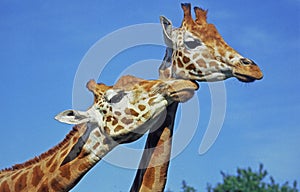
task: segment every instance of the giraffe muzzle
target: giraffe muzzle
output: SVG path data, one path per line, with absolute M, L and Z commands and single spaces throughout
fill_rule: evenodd
M 254 82 L 255 80 L 259 80 L 263 78 L 263 73 L 255 62 L 251 60 L 246 58 L 242 58 L 233 70 L 233 74 L 239 81 L 248 83 L 249 82 Z

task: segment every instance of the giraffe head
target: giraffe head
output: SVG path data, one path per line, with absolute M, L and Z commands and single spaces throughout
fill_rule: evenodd
M 164 35 L 165 42 L 168 47 L 164 61 L 160 68 L 160 78 L 179 78 L 203 81 L 214 81 L 223 80 L 231 77 L 235 77 L 242 82 L 250 82 L 261 79 L 263 75 L 259 67 L 255 63 L 255 62 L 241 55 L 226 43 L 213 24 L 207 23 L 207 11 L 197 7 L 194 8 L 196 19 L 193 19 L 191 13 L 191 4 L 181 4 L 184 14 L 184 16 L 181 27 L 173 29 L 171 21 L 163 16 L 160 17 Z
M 119 143 L 131 142 L 137 139 L 145 133 L 149 128 L 160 120 L 161 114 L 166 108 L 170 104 L 175 101 L 179 102 L 183 102 L 191 98 L 198 85 L 193 82 L 186 80 L 145 80 L 130 76 L 124 76 L 113 86 L 108 86 L 104 84 L 98 84 L 93 80 L 88 82 L 87 87 L 94 95 L 94 104 L 86 111 L 68 110 L 58 114 L 55 118 L 60 121 L 65 123 L 72 124 L 88 123 L 97 125 L 103 133 L 108 135 Z

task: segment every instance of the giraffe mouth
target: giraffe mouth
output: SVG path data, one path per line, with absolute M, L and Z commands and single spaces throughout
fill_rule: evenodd
M 239 81 L 247 83 L 254 82 L 255 80 L 259 80 L 259 78 L 257 78 L 243 74 L 239 73 L 234 73 L 235 76 Z

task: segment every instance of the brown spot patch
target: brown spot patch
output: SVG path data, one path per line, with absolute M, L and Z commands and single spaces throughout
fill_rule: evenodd
M 185 64 L 190 62 L 190 59 L 188 57 L 184 56 L 183 59 L 183 61 Z
M 49 172 L 54 172 L 57 168 L 57 162 L 54 162 L 52 166 L 50 167 Z
M 27 177 L 28 173 L 26 172 L 20 176 L 15 183 L 15 191 L 20 191 L 27 187 Z
M 120 131 L 120 130 L 124 129 L 124 127 L 120 125 L 119 125 L 113 130 L 116 132 Z
M 192 60 L 194 60 L 199 57 L 200 54 L 199 53 L 195 53 L 192 58 L 194 59 Z
M 110 130 L 106 125 L 104 128 L 104 131 L 108 134 L 110 134 Z
M 32 180 L 32 184 L 33 186 L 37 186 L 41 180 L 44 175 L 44 174 L 40 167 L 39 166 L 35 166 L 33 169 L 32 176 L 33 174 Z
M 39 192 L 49 192 L 49 186 L 48 188 L 47 184 L 42 184 L 41 187 L 36 191 Z
M 177 65 L 180 69 L 181 67 L 182 69 L 183 65 L 181 61 L 179 57 L 177 60 Z
M 205 68 L 206 68 L 206 64 L 205 60 L 201 59 L 197 60 L 196 63 L 200 66 L 198 67 Z
M 214 61 L 210 61 L 212 62 L 209 62 L 209 66 L 212 67 L 217 67 L 218 65 L 218 63 Z
M 99 131 L 96 131 L 95 134 L 96 137 L 100 137 L 101 135 Z
M 111 122 L 113 117 L 112 116 L 108 116 L 106 119 L 106 122 Z
M 146 107 L 145 105 L 138 105 L 139 110 L 143 111 L 147 108 Z
M 118 123 L 118 119 L 114 117 L 112 123 L 113 126 L 117 124 Z
M 117 111 L 115 111 L 114 114 L 118 116 L 122 115 L 121 114 L 121 112 Z
M 149 105 L 152 105 L 153 104 L 155 99 L 157 98 L 155 97 L 151 98 L 150 98 L 148 102 Z
M 202 55 L 204 58 L 210 58 L 210 54 L 207 52 L 203 52 Z
M 68 181 L 71 177 L 71 172 L 69 166 L 64 166 L 60 174 L 61 176 L 68 179 Z
M 184 56 L 183 55 L 181 51 L 178 51 L 179 58 L 180 57 Z
M 75 143 L 77 142 L 78 138 L 77 137 L 73 137 L 72 141 Z
M 145 173 L 144 176 L 143 181 L 145 182 L 143 182 L 146 187 L 150 189 L 152 189 L 152 185 L 153 185 L 155 177 L 155 168 L 153 167 L 149 167 L 151 168 L 147 168 Z
M 226 50 L 221 48 L 221 50 L 219 47 L 218 51 L 220 55 L 224 56 L 226 52 Z
M 127 125 L 132 123 L 134 121 L 131 119 L 129 119 L 125 117 L 121 119 L 121 123 L 122 122 Z
M 63 158 L 68 154 L 68 150 L 63 150 L 60 156 L 62 158 Z M 48 162 L 46 163 L 50 163 L 52 162 Z
M 186 69 L 189 70 L 195 70 L 196 68 L 194 64 L 191 64 L 187 66 Z
M 182 77 L 186 77 L 186 75 L 184 71 L 180 71 L 178 74 L 178 76 Z
M 0 186 L 0 188 L 2 191 L 3 192 L 11 192 L 11 191 L 7 182 L 8 181 L 4 181 Z
M 150 118 L 150 112 L 148 112 L 144 114 L 141 116 L 146 119 Z
M 100 143 L 98 142 L 93 146 L 93 150 L 96 150 L 100 145 Z
M 126 107 L 125 112 L 126 114 L 136 116 L 136 117 L 140 114 L 133 109 L 127 108 Z M 150 100 L 151 100 L 151 99 L 150 98 Z
M 153 92 L 149 94 L 148 97 L 153 97 L 157 94 L 154 92 Z
M 78 170 L 78 171 L 82 171 L 80 172 L 85 171 L 90 167 L 90 166 L 88 162 L 84 161 L 86 162 L 83 162 L 79 165 Z
M 52 180 L 51 180 L 50 184 L 52 189 L 55 191 L 63 191 L 64 187 L 62 184 L 55 179 L 54 179 Z

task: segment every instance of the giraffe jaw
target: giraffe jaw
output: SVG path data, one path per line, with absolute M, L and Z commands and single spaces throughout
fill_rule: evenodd
M 180 102 L 185 102 L 191 98 L 193 97 L 195 89 L 196 90 L 198 90 L 199 86 L 195 81 L 184 80 L 180 79 L 182 80 L 174 80 L 174 82 L 169 86 L 168 91 L 169 95 L 168 95 L 173 101 Z M 183 84 L 182 81 L 185 81 Z
M 189 70 L 190 79 L 192 79 L 201 82 L 208 82 L 221 81 L 226 79 L 232 76 L 232 73 L 228 70 L 221 71 L 217 71 L 210 73 L 207 74 L 199 73 L 195 71 L 191 70 L 190 72 Z

